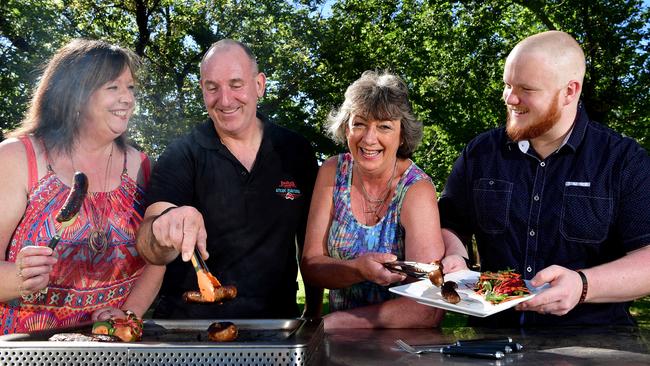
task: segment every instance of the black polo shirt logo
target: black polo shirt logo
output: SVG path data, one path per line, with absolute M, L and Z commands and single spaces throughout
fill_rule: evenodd
M 275 189 L 276 194 L 283 198 L 287 200 L 293 200 L 300 197 L 302 195 L 301 191 L 297 187 L 295 182 L 290 180 L 286 181 L 281 180 L 279 186 Z

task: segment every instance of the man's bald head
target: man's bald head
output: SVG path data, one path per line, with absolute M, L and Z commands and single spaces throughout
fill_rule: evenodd
M 528 37 L 517 44 L 508 57 L 511 62 L 515 58 L 530 56 L 542 59 L 551 69 L 555 71 L 556 82 L 560 85 L 564 85 L 571 80 L 578 80 L 582 86 L 585 73 L 585 57 L 582 49 L 573 37 L 567 33 L 559 31 L 547 31 Z
M 225 51 L 229 51 L 233 49 L 239 49 L 244 52 L 251 63 L 252 70 L 254 75 L 259 72 L 257 63 L 255 55 L 249 47 L 243 43 L 235 40 L 229 39 L 223 39 L 212 44 L 203 57 L 200 64 L 200 71 L 202 75 L 204 66 L 208 63 L 209 59 L 213 57 L 221 52 Z

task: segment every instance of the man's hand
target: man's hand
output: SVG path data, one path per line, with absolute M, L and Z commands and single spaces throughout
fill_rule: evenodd
M 551 287 L 542 291 L 530 300 L 517 305 L 516 310 L 527 311 L 534 311 L 542 314 L 565 315 L 578 304 L 582 291 L 582 281 L 579 274 L 572 270 L 556 265 L 552 265 L 539 272 L 531 281 L 531 286 L 538 287 L 545 283 L 549 283 Z
M 196 208 L 189 206 L 180 206 L 167 211 L 153 220 L 152 224 L 152 232 L 157 245 L 164 249 L 173 249 L 181 253 L 183 261 L 189 261 L 193 253 L 196 246 L 204 259 L 207 259 L 209 255 L 206 249 L 206 243 L 207 235 L 202 215 Z
M 446 274 L 462 270 L 468 269 L 466 261 L 464 257 L 458 254 L 453 254 L 444 257 L 441 261 L 443 266 L 444 274 Z

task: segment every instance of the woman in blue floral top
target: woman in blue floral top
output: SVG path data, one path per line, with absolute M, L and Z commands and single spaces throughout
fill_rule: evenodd
M 398 76 L 387 72 L 366 71 L 358 80 L 348 87 L 343 105 L 329 115 L 329 129 L 335 140 L 346 143 L 349 151 L 327 159 L 320 169 L 313 194 L 301 267 L 304 280 L 312 285 L 330 289 L 330 314 L 325 316 L 325 328 L 387 328 L 432 327 L 439 325 L 443 315 L 441 310 L 419 304 L 407 298 L 397 297 L 388 291 L 389 285 L 397 285 L 406 278 L 383 268 L 383 263 L 399 260 L 426 262 L 440 259 L 445 254 L 439 222 L 435 187 L 429 177 L 409 159 L 422 138 L 422 124 L 413 116 L 406 85 Z

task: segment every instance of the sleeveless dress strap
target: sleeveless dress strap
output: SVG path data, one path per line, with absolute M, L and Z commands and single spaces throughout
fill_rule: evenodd
M 144 152 L 140 152 L 141 160 L 141 164 L 143 175 L 143 181 L 145 188 L 148 184 L 151 170 L 150 164 L 150 161 L 148 157 Z
M 37 183 L 38 174 L 38 170 L 35 151 L 33 145 L 29 136 L 24 135 L 19 137 L 19 139 L 23 144 L 25 146 L 28 163 L 28 188 L 31 190 Z

